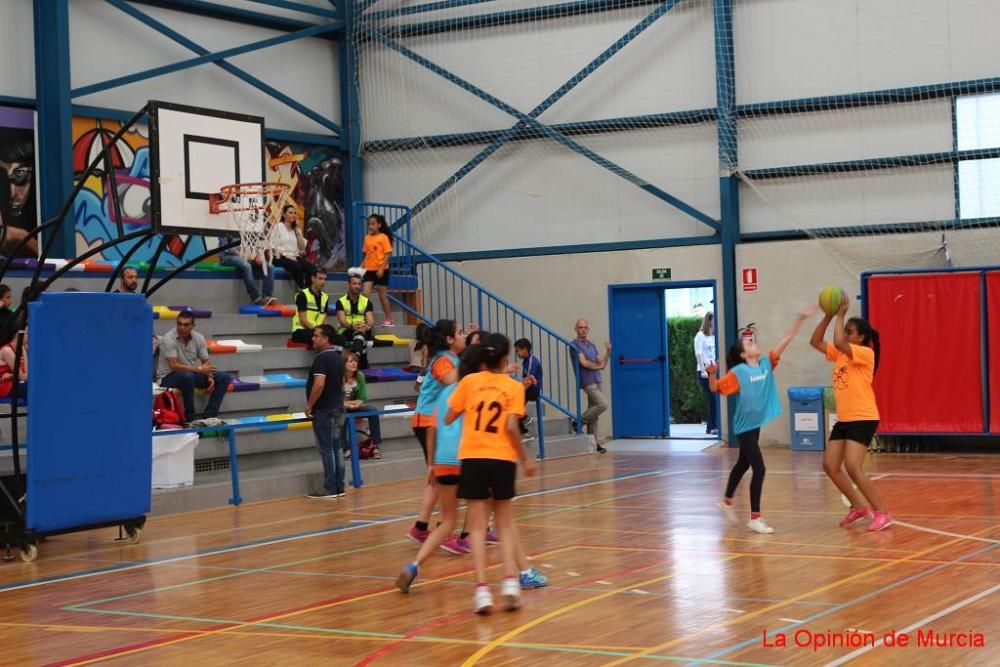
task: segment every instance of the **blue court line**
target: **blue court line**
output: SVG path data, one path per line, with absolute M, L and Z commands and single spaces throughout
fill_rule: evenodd
M 849 601 L 836 605 L 810 616 L 798 623 L 792 623 L 767 633 L 766 637 L 771 638 L 778 634 L 800 627 L 813 621 L 868 600 L 890 590 L 891 590 L 938 572 L 954 564 L 996 549 L 999 545 L 990 545 L 955 559 L 950 563 L 938 565 L 928 570 L 915 574 Z M 713 654 L 707 657 L 686 663 L 690 665 L 712 664 L 718 658 L 725 656 L 762 641 L 761 637 L 754 637 Z
M 129 561 L 110 566 L 85 570 L 73 573 L 42 577 L 0 585 L 0 592 L 68 580 L 145 567 L 245 549 L 299 539 L 341 532 L 373 525 L 386 524 L 418 516 L 416 512 L 391 519 L 370 521 L 359 520 L 343 525 L 268 538 L 248 542 L 196 551 L 186 554 L 136 561 Z M 623 473 L 600 479 L 542 488 L 516 497 L 528 497 L 570 489 L 658 474 L 660 470 L 647 470 L 642 472 Z

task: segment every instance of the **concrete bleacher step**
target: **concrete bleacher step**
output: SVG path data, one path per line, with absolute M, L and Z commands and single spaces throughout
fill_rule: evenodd
M 311 460 L 294 461 L 261 469 L 241 469 L 240 492 L 244 503 L 265 501 L 304 495 L 320 486 L 322 477 L 321 465 L 314 450 Z M 151 514 L 158 515 L 172 514 L 226 506 L 231 495 L 230 472 L 225 469 L 211 472 L 196 473 L 194 486 L 154 490 Z M 410 452 L 383 448 L 383 459 L 361 461 L 362 475 L 366 486 L 422 476 L 426 471 L 419 447 L 415 446 Z M 574 435 L 550 438 L 546 441 L 547 459 L 579 455 L 593 451 L 593 440 L 588 436 Z M 311 501 L 319 508 L 348 502 L 353 489 L 349 487 L 347 499 Z M 347 480 L 351 480 L 351 471 L 348 467 Z

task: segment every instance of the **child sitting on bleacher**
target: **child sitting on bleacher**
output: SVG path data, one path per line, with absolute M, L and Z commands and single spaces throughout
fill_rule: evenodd
M 0 369 L 0 397 L 6 398 L 12 393 L 14 385 L 15 349 L 17 337 L 19 331 L 12 317 L 0 328 Z M 23 340 L 20 363 L 20 369 L 17 380 L 19 382 L 26 382 L 28 377 L 28 333 L 25 329 Z
M 346 412 L 361 412 L 377 410 L 379 408 L 365 403 L 368 399 L 365 376 L 359 369 L 359 357 L 354 351 L 344 351 L 343 356 L 345 369 L 343 382 L 344 398 L 344 407 Z M 372 457 L 376 459 L 381 459 L 381 452 L 379 446 L 381 442 L 380 423 L 378 414 L 368 417 L 370 439 L 373 446 Z M 345 457 L 349 457 L 351 452 L 347 435 L 347 423 L 345 419 L 343 438 Z

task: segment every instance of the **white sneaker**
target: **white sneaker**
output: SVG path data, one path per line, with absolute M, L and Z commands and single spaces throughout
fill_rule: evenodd
M 474 594 L 474 603 L 475 613 L 485 615 L 491 613 L 493 605 L 492 595 L 488 586 L 476 586 Z
M 722 513 L 729 522 L 734 524 L 738 523 L 738 517 L 733 506 L 727 504 L 723 501 L 717 501 L 716 506 Z
M 501 587 L 501 597 L 504 611 L 515 611 L 521 607 L 521 591 L 518 579 L 508 577 L 503 580 Z
M 770 534 L 774 532 L 774 529 L 762 519 L 751 519 L 746 523 L 747 528 L 754 532 L 762 534 Z

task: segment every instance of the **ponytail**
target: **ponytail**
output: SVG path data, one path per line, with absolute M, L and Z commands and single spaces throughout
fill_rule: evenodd
M 470 374 L 481 371 L 482 359 L 482 352 L 480 344 L 476 343 L 467 346 L 460 356 L 459 375 L 460 379 Z
M 873 375 L 877 372 L 880 359 L 880 337 L 878 331 L 874 329 L 869 321 L 860 317 L 853 317 L 848 320 L 848 323 L 853 324 L 858 333 L 862 336 L 862 344 L 872 349 L 874 353 L 874 364 Z
M 433 355 L 449 349 L 450 345 L 447 339 L 456 337 L 457 331 L 457 323 L 453 320 L 442 319 L 437 321 L 433 327 L 426 327 L 422 330 L 418 330 L 418 343 L 428 348 L 429 354 Z
M 493 371 L 503 369 L 510 352 L 510 342 L 508 338 L 502 334 L 497 333 L 493 333 L 485 336 L 481 343 L 481 362 L 489 369 Z
M 369 216 L 369 219 L 374 219 L 377 223 L 379 233 L 385 234 L 391 243 L 393 240 L 393 235 L 389 226 L 384 216 L 378 213 L 374 213 Z
M 729 346 L 726 357 L 727 369 L 731 370 L 736 366 L 745 362 L 742 356 L 744 351 L 742 339 Z

